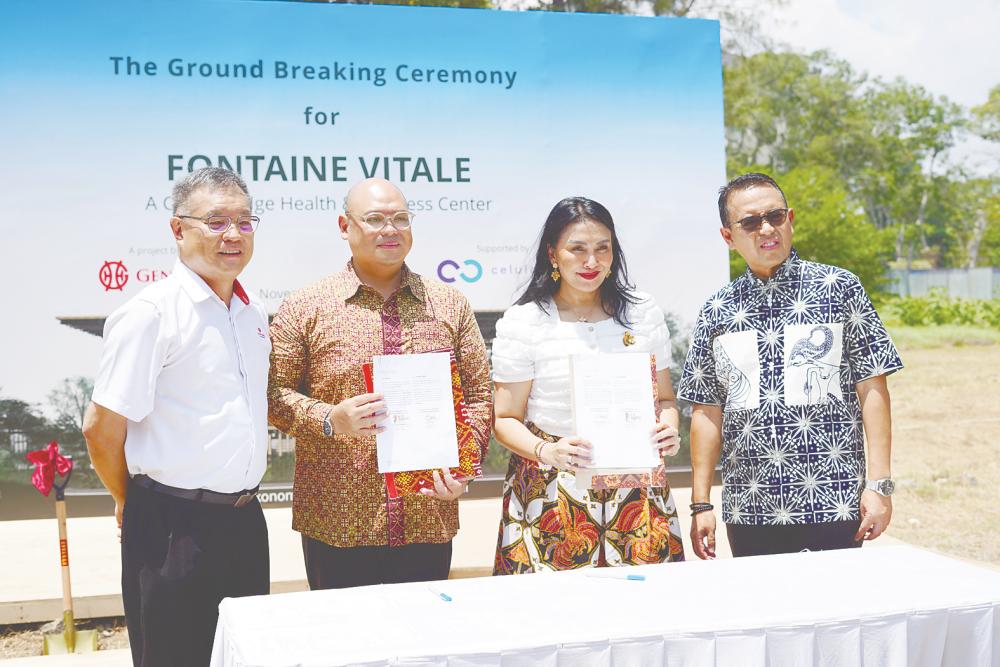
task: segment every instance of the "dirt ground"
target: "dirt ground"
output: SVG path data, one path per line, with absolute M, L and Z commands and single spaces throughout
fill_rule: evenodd
M 1000 567 L 1000 406 L 1000 345 L 900 350 L 906 368 L 889 378 L 893 415 L 893 475 L 897 482 L 893 521 L 887 534 L 915 545 L 967 559 L 987 562 Z M 40 655 L 43 634 L 38 625 L 0 626 L 0 658 Z M 82 621 L 82 628 L 98 628 L 101 649 L 128 647 L 123 618 Z
M 1000 439 L 1000 345 L 900 350 L 906 368 L 889 378 L 893 417 L 893 475 L 897 481 L 893 521 L 887 533 L 914 545 L 972 560 L 984 561 L 1000 567 Z
M 41 655 L 44 634 L 62 631 L 61 625 L 56 629 L 52 623 L 47 627 L 37 624 L 0 626 L 0 659 Z M 85 619 L 77 621 L 76 625 L 79 630 L 97 629 L 98 633 L 98 644 L 99 650 L 121 649 L 129 646 L 127 634 L 123 618 L 107 618 L 105 619 Z

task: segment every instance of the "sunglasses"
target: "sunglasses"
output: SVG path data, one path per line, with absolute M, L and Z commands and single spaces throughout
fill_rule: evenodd
M 739 225 L 746 233 L 753 233 L 759 231 L 762 227 L 765 220 L 772 228 L 777 228 L 784 224 L 787 220 L 789 208 L 777 208 L 760 215 L 753 215 L 749 216 L 730 224 Z

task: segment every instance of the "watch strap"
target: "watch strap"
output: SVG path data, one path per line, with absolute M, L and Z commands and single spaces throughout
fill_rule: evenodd
M 323 421 L 322 427 L 324 436 L 328 437 L 332 437 L 334 434 L 334 430 L 331 418 L 333 408 L 331 407 L 326 414 Z
M 895 486 L 893 480 L 889 477 L 872 480 L 866 480 L 865 487 L 866 490 L 870 489 L 884 496 L 892 496 Z

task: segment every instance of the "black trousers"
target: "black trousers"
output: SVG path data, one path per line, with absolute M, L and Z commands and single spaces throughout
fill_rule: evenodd
M 817 551 L 860 547 L 863 541 L 855 541 L 854 537 L 860 525 L 860 520 L 850 520 L 815 524 L 793 525 L 766 525 L 762 526 L 734 524 L 726 524 L 727 532 L 732 554 L 736 557 L 800 552 L 804 550 Z
M 311 590 L 334 589 L 370 585 L 442 580 L 448 578 L 452 554 L 452 542 L 411 544 L 396 547 L 376 546 L 341 548 L 331 546 L 303 535 L 302 542 L 306 573 Z
M 209 665 L 218 615 L 218 606 L 223 598 L 268 594 L 270 581 L 267 529 L 261 508 L 256 499 L 242 508 L 179 499 L 129 483 L 124 511 L 122 533 L 122 584 L 124 607 L 134 666 L 139 667 L 197 667 Z

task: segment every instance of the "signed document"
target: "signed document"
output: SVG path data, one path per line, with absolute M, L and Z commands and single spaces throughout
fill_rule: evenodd
M 448 352 L 435 353 L 374 356 L 372 370 L 374 391 L 384 395 L 388 414 L 384 431 L 376 435 L 378 470 L 382 473 L 454 467 L 459 465 L 450 357 Z
M 651 395 L 650 355 L 638 353 L 574 355 L 570 358 L 573 414 L 576 434 L 592 443 L 594 456 L 594 468 L 603 469 L 630 468 L 654 468 L 662 463 L 651 446 L 651 435 L 657 420 Z

